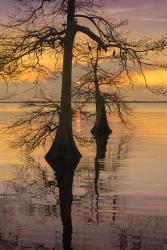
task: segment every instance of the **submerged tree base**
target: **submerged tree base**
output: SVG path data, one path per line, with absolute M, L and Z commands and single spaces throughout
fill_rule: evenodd
M 96 135 L 102 135 L 109 136 L 112 131 L 109 126 L 107 118 L 105 106 L 105 102 L 103 96 L 101 94 L 98 86 L 96 86 L 97 90 L 96 91 L 96 120 L 94 125 L 92 129 L 91 128 L 91 132 L 96 138 Z
M 45 154 L 45 159 L 49 162 L 59 160 L 64 160 L 79 161 L 79 160 L 82 156 L 77 147 L 73 138 L 72 134 L 67 131 L 58 130 L 54 141 L 50 149 L 46 155 Z
M 91 132 L 95 137 L 99 135 L 104 136 L 102 135 L 106 136 L 109 136 L 112 132 L 112 131 L 109 126 L 97 126 L 95 125 L 91 130 Z

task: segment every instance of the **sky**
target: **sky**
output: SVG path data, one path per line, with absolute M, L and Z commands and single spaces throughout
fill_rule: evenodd
M 132 33 L 136 36 L 147 35 L 147 36 L 158 37 L 166 33 L 167 19 L 167 1 L 165 0 L 105 0 L 107 12 L 111 13 L 111 17 L 112 16 L 119 19 L 127 19 L 131 28 Z
M 166 33 L 167 17 L 167 0 L 104 0 L 105 4 L 105 9 L 107 13 L 111 15 L 111 17 L 114 17 L 120 19 L 128 19 L 130 24 L 134 29 L 133 32 L 153 35 L 158 36 L 163 34 Z M 1 19 L 2 19 L 12 13 L 16 4 L 14 0 L 1 0 L 0 3 L 0 15 Z
M 159 38 L 163 35 L 166 36 L 167 30 L 166 31 L 167 23 L 167 0 L 104 0 L 105 4 L 104 8 L 103 13 L 113 18 L 120 19 L 122 20 L 127 19 L 129 23 L 129 28 L 132 37 L 139 38 L 143 36 L 147 36 L 155 38 Z M 0 0 L 0 20 L 4 20 L 9 15 L 13 12 L 15 4 L 15 0 Z M 162 71 L 162 74 L 158 71 L 159 77 L 155 76 L 156 81 L 163 79 L 163 83 L 167 78 L 167 73 Z

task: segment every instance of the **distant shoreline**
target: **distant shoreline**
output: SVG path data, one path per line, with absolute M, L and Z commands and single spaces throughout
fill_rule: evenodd
M 44 103 L 41 101 L 6 101 L 8 102 L 4 101 L 0 101 L 0 104 L 24 104 L 33 103 L 31 104 L 40 103 Z M 159 103 L 160 103 L 164 104 L 162 103 L 167 103 L 167 101 L 124 101 L 120 103 L 149 103 L 147 104 L 151 103 L 149 104 L 156 103 L 154 104 Z M 73 104 L 77 103 L 75 104 L 84 103 L 82 102 L 72 102 Z M 95 104 L 95 102 L 88 102 L 88 104 Z M 60 101 L 55 101 L 55 103 L 60 103 Z M 49 100 L 48 102 L 44 102 L 46 103 L 50 103 Z

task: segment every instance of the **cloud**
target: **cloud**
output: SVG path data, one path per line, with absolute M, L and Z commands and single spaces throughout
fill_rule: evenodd
M 126 8 L 130 7 L 134 7 L 135 5 L 135 7 L 147 5 L 153 6 L 157 5 L 161 5 L 162 6 L 167 4 L 166 1 L 167 0 L 146 0 L 148 1 L 144 0 L 139 0 L 141 1 L 137 0 L 105 0 L 106 5 L 114 8 L 117 7 Z
M 165 0 L 146 0 L 139 0 L 141 1 L 135 0 L 112 0 L 108 1 L 106 0 L 106 9 L 108 9 L 107 13 L 109 13 L 115 17 L 123 19 L 123 18 L 131 20 L 131 19 L 135 20 L 134 19 L 143 21 L 160 22 L 166 22 L 167 20 L 167 11 L 166 13 L 167 5 L 167 1 Z
M 167 18 L 140 18 L 137 20 L 143 21 L 156 22 L 167 22 Z

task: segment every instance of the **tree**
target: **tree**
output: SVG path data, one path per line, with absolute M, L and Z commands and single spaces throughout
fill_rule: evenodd
M 17 19 L 15 24 L 9 25 L 9 27 L 19 27 L 18 34 L 9 38 L 4 38 L 2 42 L 7 41 L 7 45 L 4 50 L 3 57 L 4 60 L 1 66 L 6 74 L 12 75 L 16 75 L 28 69 L 33 68 L 46 71 L 46 68 L 40 64 L 40 57 L 48 48 L 56 50 L 56 54 L 63 46 L 63 53 L 64 51 L 63 59 L 62 82 L 61 103 L 59 125 L 54 142 L 46 156 L 47 159 L 52 158 L 68 159 L 75 158 L 80 158 L 80 154 L 75 144 L 72 134 L 72 121 L 71 98 L 71 88 L 73 45 L 75 36 L 77 32 L 81 32 L 92 38 L 104 48 L 106 48 L 100 38 L 87 27 L 78 24 L 76 18 L 84 18 L 84 15 L 76 14 L 76 11 L 81 12 L 81 9 L 85 11 L 94 6 L 96 6 L 95 1 L 84 1 L 82 2 L 73 0 L 69 1 L 58 1 L 54 0 L 50 1 L 42 0 L 33 1 L 21 1 L 27 4 L 28 13 L 25 18 Z M 66 23 L 58 28 L 57 29 L 56 24 L 51 26 L 47 24 L 48 22 L 49 16 L 51 16 L 52 22 L 54 18 L 66 17 Z M 34 57 L 35 64 L 30 65 L 25 64 L 25 57 Z M 27 28 L 29 24 L 31 28 Z M 21 66 L 19 70 L 17 66 Z M 10 43 L 12 39 L 14 42 Z M 42 23 L 40 23 L 42 19 Z
M 108 136 L 112 131 L 109 126 L 106 113 L 111 111 L 116 110 L 121 121 L 125 122 L 124 114 L 128 114 L 129 110 L 127 104 L 123 100 L 120 89 L 120 76 L 121 72 L 119 70 L 115 71 L 112 68 L 112 62 L 108 62 L 108 58 L 112 58 L 111 54 L 106 55 L 93 43 L 88 43 L 83 46 L 78 46 L 82 48 L 82 55 L 84 53 L 84 60 L 86 60 L 86 66 L 84 66 L 86 72 L 81 76 L 77 82 L 75 89 L 74 87 L 74 92 L 73 96 L 75 101 L 79 103 L 79 109 L 83 110 L 85 105 L 89 102 L 95 102 L 96 106 L 95 117 L 95 123 L 91 131 L 94 136 L 101 135 Z M 109 69 L 105 69 L 108 67 L 108 63 L 110 65 Z M 80 102 L 82 99 L 82 105 Z M 106 90 L 105 88 L 109 86 Z
M 2 77 L 6 80 L 7 76 L 16 77 L 26 71 L 35 70 L 39 73 L 45 75 L 49 73 L 48 68 L 41 62 L 42 56 L 48 53 L 54 53 L 56 56 L 63 52 L 62 82 L 61 101 L 59 120 L 59 124 L 54 141 L 49 151 L 46 155 L 46 159 L 79 159 L 81 155 L 76 146 L 72 133 L 72 120 L 71 97 L 72 73 L 72 65 L 74 42 L 77 33 L 82 33 L 97 43 L 99 49 L 106 51 L 110 48 L 118 49 L 123 67 L 127 66 L 128 58 L 133 62 L 138 62 L 141 71 L 142 55 L 149 51 L 161 51 L 166 45 L 166 40 L 163 38 L 155 43 L 147 43 L 143 42 L 137 43 L 134 42 L 130 43 L 125 39 L 120 38 L 116 39 L 115 26 L 108 20 L 96 14 L 95 9 L 102 6 L 102 0 L 86 0 L 82 1 L 78 0 L 24 0 L 18 1 L 23 7 L 21 11 L 22 17 L 13 18 L 11 23 L 6 25 L 4 34 L 2 34 L 0 46 L 2 51 L 0 58 L 0 70 L 3 71 Z M 82 20 L 87 20 L 91 26 L 82 25 Z M 147 66 L 147 61 L 143 63 Z
M 96 102 L 96 118 L 95 123 L 91 131 L 94 135 L 99 134 L 110 134 L 111 130 L 109 127 L 106 114 L 107 111 L 111 112 L 114 109 L 116 109 L 121 120 L 125 123 L 124 114 L 130 113 L 127 105 L 122 98 L 121 92 L 122 88 L 121 83 L 125 82 L 125 77 L 132 88 L 136 88 L 139 83 L 135 78 L 135 74 L 138 74 L 144 81 L 145 88 L 155 94 L 166 94 L 165 87 L 157 85 L 152 87 L 148 84 L 147 79 L 145 74 L 145 70 L 151 70 L 159 68 L 166 68 L 166 64 L 157 63 L 151 59 L 155 56 L 158 59 L 157 55 L 166 49 L 166 43 L 165 38 L 157 42 L 153 42 L 145 38 L 135 42 L 129 41 L 120 33 L 119 28 L 125 25 L 125 23 L 119 23 L 114 25 L 112 31 L 114 35 L 113 40 L 117 42 L 117 50 L 108 48 L 107 52 L 104 56 L 104 53 L 98 45 L 91 41 L 87 42 L 82 42 L 76 46 L 77 53 L 76 54 L 76 63 L 81 61 L 86 62 L 86 66 L 82 66 L 86 72 L 77 80 L 77 84 L 74 91 L 74 95 L 75 101 L 80 101 L 84 102 L 80 106 L 81 110 L 89 102 Z M 123 46 L 127 47 L 127 44 L 131 44 L 131 48 L 123 53 L 119 43 Z M 135 49 L 132 49 L 133 45 Z

